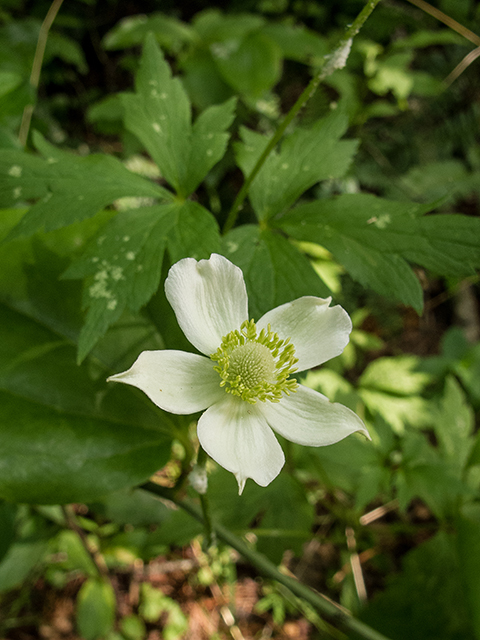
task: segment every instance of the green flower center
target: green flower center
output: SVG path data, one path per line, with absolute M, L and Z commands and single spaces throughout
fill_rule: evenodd
M 296 380 L 288 377 L 296 370 L 294 366 L 298 360 L 295 356 L 295 350 L 289 339 L 284 340 L 279 338 L 278 334 L 272 331 L 270 325 L 258 334 L 254 320 L 243 322 L 239 330 L 234 330 L 222 338 L 222 343 L 215 353 L 210 356 L 212 360 L 218 363 L 214 368 L 219 374 L 221 379 L 220 386 L 224 387 L 226 392 L 235 395 L 252 404 L 258 400 L 276 402 L 280 401 L 283 393 L 287 395 L 296 391 L 298 384 Z

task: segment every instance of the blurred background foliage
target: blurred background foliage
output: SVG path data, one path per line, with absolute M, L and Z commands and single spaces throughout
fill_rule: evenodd
M 256 548 L 393 639 L 471 640 L 480 638 L 480 443 L 478 428 L 480 404 L 480 325 L 478 278 L 442 277 L 421 267 L 415 268 L 426 300 L 423 315 L 360 286 L 319 244 L 295 243 L 354 321 L 352 341 L 343 354 L 302 381 L 358 412 L 368 424 L 374 444 L 353 437 L 327 448 L 302 448 L 283 441 L 287 457 L 286 470 L 266 490 L 249 483 L 239 499 L 233 476 L 213 467 L 209 488 L 215 517 L 238 535 L 247 534 Z M 71 440 L 53 446 L 52 459 L 76 463 L 67 455 L 76 431 L 107 425 L 105 443 L 121 435 L 123 448 L 112 471 L 110 461 L 81 477 L 81 503 L 71 507 L 17 505 L 7 499 L 0 504 L 0 634 L 12 640 L 39 637 L 133 639 L 148 637 L 182 638 L 191 631 L 188 602 L 213 596 L 216 606 L 230 606 L 237 619 L 220 623 L 210 637 L 228 637 L 237 622 L 247 638 L 259 616 L 275 637 L 285 637 L 285 620 L 307 620 L 309 638 L 341 637 L 290 593 L 267 581 L 255 583 L 256 611 L 243 620 L 232 595 L 251 575 L 251 570 L 222 545 L 207 557 L 199 547 L 200 524 L 133 486 L 132 475 L 120 481 L 123 455 L 138 473 L 138 482 L 164 464 L 160 477 L 167 487 L 186 476 L 193 458 L 189 421 L 166 422 L 138 397 L 125 399 L 118 389 L 111 390 L 99 414 L 97 399 L 107 372 L 124 369 L 141 348 L 186 347 L 161 291 L 150 302 L 145 313 L 126 315 L 106 333 L 81 368 L 76 365 L 75 347 L 82 322 L 80 284 L 57 278 L 112 214 L 110 209 L 78 225 L 0 247 L 3 355 L 13 361 L 18 353 L 27 353 L 14 377 L 10 367 L 0 369 L 3 421 L 18 420 L 11 394 L 27 398 L 22 421 L 33 431 L 55 424 L 45 405 L 73 421 Z M 36 103 L 31 127 L 53 144 L 83 156 L 93 152 L 111 153 L 141 175 L 156 178 L 156 167 L 145 157 L 139 140 L 124 127 L 124 107 L 119 95 L 131 89 L 145 35 L 152 31 L 176 74 L 180 77 L 196 112 L 238 95 L 235 132 L 240 124 L 270 135 L 308 82 L 330 47 L 363 6 L 359 0 L 277 0 L 214 2 L 75 0 L 63 3 L 48 37 L 38 93 L 29 80 L 40 28 L 51 4 L 43 1 L 3 0 L 0 10 L 0 148 L 19 149 L 18 134 L 26 105 Z M 437 210 L 478 217 L 480 185 L 480 60 L 466 57 L 480 46 L 480 9 L 474 0 L 437 0 L 431 3 L 448 18 L 447 25 L 406 0 L 383 0 L 354 41 L 347 67 L 329 77 L 303 111 L 302 124 L 314 123 L 334 106 L 349 116 L 349 137 L 360 141 L 354 163 L 344 176 L 321 182 L 310 191 L 317 198 L 364 192 L 399 201 L 437 204 Z M 243 180 L 230 150 L 208 175 L 195 196 L 222 222 Z M 12 448 L 12 464 L 0 474 L 14 477 L 20 464 L 42 464 Z M 64 631 L 55 626 L 52 610 L 76 597 L 76 608 L 63 613 Z M 160 557 L 165 576 L 172 561 L 177 574 L 163 583 L 148 573 Z M 2 210 L 2 235 L 6 234 L 25 208 Z M 256 220 L 248 204 L 241 212 L 241 224 Z M 242 42 L 234 55 L 224 56 L 233 38 Z M 32 502 L 41 502 L 41 489 L 36 488 Z M 162 316 L 161 332 L 151 319 Z

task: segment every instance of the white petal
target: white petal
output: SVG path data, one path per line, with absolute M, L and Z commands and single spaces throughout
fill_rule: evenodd
M 143 351 L 130 369 L 124 372 L 111 376 L 108 380 L 132 385 L 140 389 L 158 406 L 166 411 L 177 414 L 191 414 L 204 409 L 223 398 L 225 394 L 224 390 L 220 387 L 220 378 L 213 368 L 213 363 L 209 358 L 181 351 L 169 350 Z
M 268 312 L 256 323 L 259 330 L 270 324 L 273 331 L 278 333 L 280 337 L 285 339 L 289 337 L 295 348 L 295 354 L 299 361 L 296 366 L 298 371 L 303 371 L 319 365 L 340 354 L 348 343 L 352 327 L 350 318 L 346 311 L 340 306 L 329 307 L 332 298 L 325 299 L 308 296 L 282 305 Z
M 356 431 L 360 431 L 370 439 L 369 435 L 362 421 L 353 411 L 338 403 L 331 403 L 325 396 L 300 384 L 296 392 L 284 397 L 277 403 L 266 402 L 261 404 L 260 408 L 269 425 L 277 432 L 288 440 L 299 444 L 313 446 L 322 446 L 334 444 Z
M 212 254 L 210 259 L 197 261 L 191 258 L 186 258 L 173 265 L 165 282 L 165 290 L 167 298 L 175 312 L 179 324 L 188 340 L 203 354 L 212 355 L 220 345 L 222 337 L 235 329 L 239 329 L 242 323 L 248 319 L 248 300 L 242 271 L 223 256 Z
M 210 407 L 201 417 L 198 423 L 197 432 L 200 443 L 206 452 L 221 466 L 235 474 L 239 485 L 239 493 L 242 492 L 247 478 L 251 478 L 261 486 L 267 486 L 279 473 L 285 462 L 284 454 L 272 431 L 267 424 L 258 408 L 258 404 L 252 405 L 236 397 L 229 395 L 223 401 Z

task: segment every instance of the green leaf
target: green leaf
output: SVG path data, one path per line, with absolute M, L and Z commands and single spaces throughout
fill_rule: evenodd
M 82 586 L 77 597 L 77 624 L 80 635 L 87 640 L 97 640 L 105 636 L 113 627 L 116 605 L 115 594 L 111 584 L 98 578 L 89 578 Z
M 15 538 L 15 519 L 17 511 L 17 507 L 18 506 L 6 503 L 0 503 L 0 562 L 2 561 L 9 549 Z
M 10 590 L 19 587 L 27 578 L 32 571 L 42 560 L 48 550 L 48 543 L 43 540 L 37 540 L 35 541 L 24 541 L 18 542 L 12 545 L 3 559 L 0 563 L 0 592 Z
M 142 640 L 146 637 L 147 633 L 144 621 L 139 617 L 135 615 L 131 614 L 121 619 L 120 628 L 122 633 L 121 637 L 125 637 L 129 640 Z
M 249 33 L 257 30 L 265 23 L 265 19 L 260 15 L 244 13 L 237 13 L 230 15 L 224 15 L 219 9 L 206 9 L 195 16 L 193 22 L 195 30 L 204 43 L 208 45 L 218 42 L 222 42 L 239 41 Z
M 186 256 L 198 258 L 207 257 L 219 247 L 219 234 L 216 222 L 211 214 L 197 203 L 189 201 L 167 205 L 160 205 L 120 212 L 105 226 L 88 246 L 84 254 L 68 268 L 64 275 L 65 278 L 87 278 L 83 301 L 84 307 L 88 308 L 86 323 L 80 335 L 78 357 L 81 362 L 109 326 L 117 321 L 126 308 L 135 312 L 148 302 L 159 286 L 165 249 L 168 248 L 173 263 Z
M 391 577 L 385 591 L 375 597 L 359 616 L 362 620 L 393 640 L 431 640 L 472 640 L 471 623 L 465 600 L 465 594 L 459 572 L 455 537 L 442 531 L 404 556 L 402 572 Z
M 230 125 L 234 118 L 235 98 L 221 105 L 214 105 L 202 113 L 192 128 L 190 103 L 179 78 L 171 78 L 171 71 L 155 41 L 152 34 L 146 40 L 140 66 L 136 78 L 136 94 L 124 94 L 122 98 L 125 109 L 125 126 L 138 137 L 160 169 L 161 173 L 178 194 L 184 198 L 191 194 L 211 169 L 224 155 L 229 136 L 225 131 Z
M 85 74 L 89 71 L 82 46 L 74 39 L 52 30 L 49 33 L 46 45 L 44 63 L 48 62 L 53 58 L 57 57 L 70 64 L 75 66 L 80 73 Z
M 27 200 L 37 200 L 10 234 L 7 239 L 30 235 L 42 229 L 49 231 L 63 227 L 92 216 L 118 198 L 127 196 L 171 199 L 171 194 L 164 189 L 126 169 L 123 164 L 112 156 L 96 154 L 84 157 L 79 157 L 55 148 L 44 140 L 38 134 L 33 137 L 37 148 L 45 158 L 9 149 L 3 151 L 0 160 L 0 201 L 3 206 L 12 206 Z
M 421 363 L 418 357 L 409 355 L 379 358 L 369 364 L 360 378 L 359 385 L 364 388 L 369 388 L 401 396 L 420 394 L 428 384 L 432 382 L 432 377 L 427 373 L 418 370 Z
M 193 103 L 198 109 L 202 110 L 212 105 L 221 103 L 233 96 L 233 90 L 221 78 L 213 60 L 210 51 L 203 49 L 196 49 L 192 54 L 182 61 L 182 81 Z
M 471 274 L 476 266 L 480 266 L 480 220 L 469 216 L 440 214 L 436 215 L 422 215 L 426 210 L 425 206 L 384 200 L 370 194 L 342 195 L 330 200 L 321 200 L 298 207 L 285 215 L 277 224 L 281 229 L 296 239 L 316 242 L 328 249 L 357 281 L 387 297 L 394 298 L 421 311 L 424 297 L 419 283 L 406 261 L 416 262 L 440 275 L 463 276 Z
M 253 207 L 259 220 L 267 220 L 291 207 L 301 195 L 305 191 L 320 181 L 329 178 L 337 178 L 343 176 L 349 167 L 357 147 L 357 141 L 352 140 L 339 141 L 349 125 L 347 119 L 342 113 L 334 112 L 325 118 L 318 121 L 309 129 L 298 128 L 290 136 L 286 137 L 279 152 L 275 151 L 270 154 L 251 186 L 249 196 Z M 236 144 L 237 160 L 244 174 L 248 176 L 269 141 L 267 137 L 242 127 L 241 133 L 244 144 Z
M 46 504 L 92 501 L 109 492 L 132 486 L 144 481 L 167 461 L 170 453 L 171 434 L 161 412 L 154 412 L 133 394 L 123 393 L 104 382 L 107 374 L 102 371 L 100 382 L 92 379 L 89 366 L 76 367 L 74 349 L 45 328 L 17 313 L 0 306 L 0 497 L 11 501 Z
M 0 98 L 14 90 L 19 87 L 23 80 L 23 77 L 19 74 L 12 71 L 0 71 Z
M 282 60 L 281 49 L 272 38 L 258 31 L 249 33 L 241 40 L 230 40 L 212 45 L 210 49 L 217 68 L 224 81 L 232 87 L 240 94 L 254 100 L 259 98 L 271 89 L 280 80 L 282 68 L 281 64 Z
M 458 532 L 457 543 L 458 552 L 460 563 L 460 570 L 464 583 L 466 589 L 467 601 L 469 607 L 476 638 L 480 639 L 480 511 L 478 503 L 464 506 L 457 520 L 457 528 Z
M 170 453 L 168 438 L 164 434 L 154 430 L 82 416 L 66 415 L 53 410 L 1 392 L 1 414 L 2 426 L 0 432 L 1 451 L 0 496 L 11 501 L 44 504 L 64 503 L 93 501 L 110 492 L 141 483 L 165 463 Z
M 163 623 L 162 636 L 166 640 L 179 640 L 183 638 L 188 628 L 188 621 L 178 603 L 164 594 L 161 590 L 157 589 L 145 581 L 141 586 L 141 601 L 139 611 L 143 618 L 148 622 L 157 622 L 162 614 L 166 614 L 166 618 Z
M 416 395 L 410 396 L 403 396 L 393 395 L 380 391 L 365 388 L 361 388 L 358 393 L 368 409 L 374 416 L 379 415 L 391 426 L 395 433 L 400 435 L 404 433 L 406 425 L 419 428 L 432 425 L 432 407 L 428 400 Z
M 251 317 L 258 318 L 269 310 L 279 305 L 305 295 L 328 297 L 330 291 L 320 279 L 307 259 L 300 251 L 283 237 L 275 232 L 268 230 L 261 231 L 257 225 L 244 225 L 228 233 L 223 239 L 223 254 L 243 270 L 249 298 L 249 310 Z
M 257 549 L 266 555 L 275 563 L 280 563 L 285 549 L 289 549 L 299 554 L 304 543 L 310 536 L 314 518 L 313 508 L 308 502 L 304 491 L 299 483 L 288 474 L 282 473 L 265 489 L 252 482 L 247 483 L 242 496 L 238 496 L 238 488 L 232 475 L 218 467 L 209 479 L 209 492 L 215 517 L 226 526 L 235 530 L 248 529 L 255 522 L 254 531 L 257 537 Z M 292 520 L 292 512 L 295 516 Z
M 174 512 L 150 493 L 137 489 L 132 490 L 125 490 L 109 494 L 99 503 L 92 506 L 96 513 L 100 512 L 102 516 L 109 520 L 121 525 L 132 525 L 136 527 L 149 526 L 156 524 L 161 524 Z
M 339 488 L 355 495 L 362 483 L 364 471 L 374 468 L 378 468 L 382 463 L 375 448 L 364 438 L 357 436 L 352 436 L 330 446 L 306 449 L 302 448 L 302 457 L 301 461 L 323 484 L 332 489 Z
M 419 498 L 423 500 L 437 517 L 441 519 L 457 510 L 459 496 L 468 496 L 471 492 L 460 480 L 453 465 L 443 460 L 435 449 L 430 446 L 423 434 L 406 431 L 402 440 L 403 454 L 402 464 L 396 479 L 400 509 L 405 510 L 413 498 Z
M 54 552 L 59 554 L 64 560 L 58 562 L 57 566 L 66 571 L 78 571 L 90 577 L 96 577 L 98 574 L 98 570 L 92 559 L 91 555 L 87 551 L 78 533 L 72 530 L 62 529 L 53 541 Z
M 444 394 L 433 420 L 435 434 L 445 458 L 450 461 L 461 471 L 465 465 L 474 445 L 472 434 L 474 426 L 474 416 L 472 408 L 467 403 L 464 394 L 459 384 L 454 377 L 449 376 L 446 381 Z
M 148 33 L 153 33 L 158 43 L 167 50 L 178 52 L 183 44 L 192 41 L 193 33 L 189 25 L 175 18 L 159 12 L 155 12 L 148 15 L 136 15 L 125 18 L 115 25 L 104 37 L 103 44 L 106 50 L 118 50 L 142 44 Z
M 274 40 L 281 49 L 284 57 L 290 59 L 305 63 L 324 59 L 322 58 L 330 52 L 325 38 L 310 30 L 302 26 L 276 22 L 278 23 L 269 23 L 262 27 L 261 32 L 267 35 Z

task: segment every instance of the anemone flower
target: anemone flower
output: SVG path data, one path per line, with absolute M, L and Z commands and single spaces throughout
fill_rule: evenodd
M 161 409 L 176 414 L 189 414 L 204 411 L 198 421 L 197 432 L 200 445 L 212 459 L 236 476 L 241 494 L 248 477 L 266 487 L 280 472 L 285 462 L 283 451 L 273 432 L 301 445 L 316 446 L 332 445 L 358 430 L 369 437 L 363 422 L 354 412 L 340 404 L 330 402 L 324 395 L 298 383 L 292 374 L 315 367 L 342 353 L 349 340 L 352 324 L 347 312 L 340 306 L 329 307 L 332 298 L 303 297 L 270 310 L 255 323 L 248 315 L 248 299 L 242 271 L 222 255 L 212 254 L 208 260 L 183 259 L 172 266 L 165 282 L 166 296 L 187 339 L 202 355 L 175 350 L 143 351 L 129 370 L 112 376 L 108 379 L 138 387 Z

